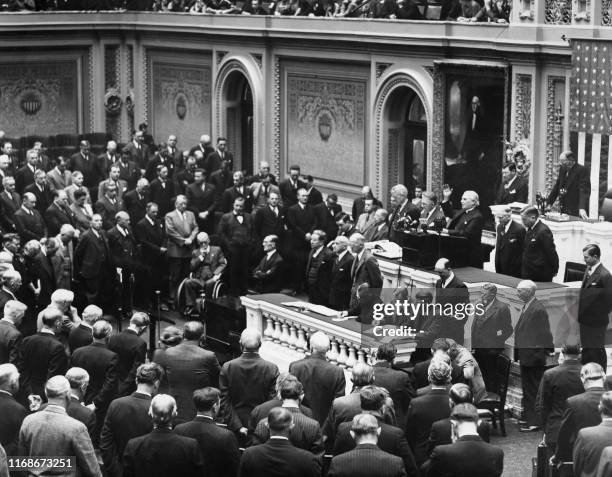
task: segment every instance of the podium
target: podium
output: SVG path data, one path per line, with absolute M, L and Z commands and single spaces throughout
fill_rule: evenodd
M 403 248 L 402 262 L 407 265 L 422 268 L 428 268 L 432 269 L 439 258 L 445 258 L 449 259 L 453 268 L 468 266 L 469 257 L 468 248 L 469 244 L 467 238 L 421 232 L 408 232 L 406 231 L 398 237 L 399 244 Z

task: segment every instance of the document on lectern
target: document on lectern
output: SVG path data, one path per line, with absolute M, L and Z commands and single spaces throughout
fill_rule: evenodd
M 339 311 L 320 305 L 312 304 L 307 302 L 301 301 L 296 301 L 292 302 L 285 302 L 281 303 L 281 305 L 294 308 L 311 311 L 315 313 L 320 314 L 327 317 L 336 317 L 339 315 Z
M 374 255 L 389 259 L 396 259 L 402 257 L 402 247 L 396 243 L 388 240 L 381 240 L 373 242 L 368 242 L 364 245 L 367 249 L 371 250 Z

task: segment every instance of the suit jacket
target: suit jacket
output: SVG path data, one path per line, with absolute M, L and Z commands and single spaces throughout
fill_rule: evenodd
M 420 219 L 421 210 L 408 199 L 405 204 L 396 207 L 389 215 L 387 221 L 389 228 L 389 240 L 395 242 L 399 241 L 399 234 L 401 233 L 398 228 L 399 226 L 398 220 L 403 219 L 407 220 L 410 222 Z
M 128 272 L 134 272 L 139 266 L 139 251 L 136 239 L 130 228 L 128 227 L 125 237 L 119 230 L 117 226 L 115 226 L 108 231 L 108 241 L 113 261 L 116 267 L 119 267 Z
M 242 188 L 243 192 L 240 192 L 237 187 L 233 186 L 225 189 L 222 195 L 221 202 L 221 212 L 227 213 L 233 210 L 233 204 L 236 198 L 240 197 L 244 198 L 244 212 L 251 213 L 253 206 L 253 202 L 252 193 L 249 187 L 243 184 Z
M 162 182 L 158 179 L 154 179 L 150 184 L 149 192 L 150 196 L 150 200 L 158 204 L 160 215 L 164 215 L 173 210 L 173 200 L 176 194 L 175 195 L 174 185 L 172 181 L 168 179 L 165 183 L 165 187 L 162 186 Z
M 140 194 L 140 196 L 136 190 L 129 190 L 123 197 L 125 209 L 130 216 L 131 224 L 136 224 L 146 216 L 146 206 L 149 201 L 149 193 Z
M 10 363 L 14 364 L 18 361 L 19 349 L 23 338 L 21 333 L 13 323 L 6 320 L 0 320 L 0 364 Z
M 150 153 L 149 148 L 146 144 L 142 144 L 138 148 L 134 143 L 134 141 L 130 141 L 130 143 L 126 147 L 130 154 L 131 160 L 142 170 L 146 169 L 147 164 L 149 160 Z
M 111 166 L 117 164 L 120 160 L 120 155 L 116 152 L 111 155 L 107 151 L 97 156 L 97 161 L 99 170 L 104 173 L 103 177 L 106 179 L 109 175 L 109 171 Z
M 450 418 L 446 418 L 437 421 L 432 424 L 429 438 L 428 449 L 428 455 L 430 455 L 437 446 L 441 445 L 452 444 L 452 427 Z M 488 443 L 490 440 L 490 425 L 487 421 L 479 420 L 477 426 L 477 431 L 482 440 Z
M 47 180 L 49 186 L 52 191 L 60 190 L 64 189 L 72 183 L 71 175 L 70 171 L 66 170 L 63 173 L 58 170 L 56 166 L 46 174 Z
M 427 463 L 423 465 L 424 475 L 428 477 L 446 476 L 455 477 L 471 476 L 478 477 L 488 477 L 501 476 L 503 471 L 503 460 L 504 454 L 502 449 L 484 442 L 479 436 L 461 436 L 455 443 L 436 447 Z
M 474 316 L 471 333 L 473 348 L 490 348 L 503 349 L 506 341 L 513 332 L 509 307 L 504 303 L 495 298 L 482 315 L 476 314 Z
M 24 190 L 24 194 L 27 192 L 34 194 L 36 198 L 36 208 L 42 215 L 46 211 L 53 201 L 53 194 L 50 188 L 46 185 L 43 186 L 42 190 L 35 184 L 31 184 L 26 186 Z
M 353 202 L 351 215 L 354 220 L 358 220 L 357 219 L 364 211 L 365 204 L 365 200 L 362 196 L 357 198 Z M 377 199 L 373 197 L 373 205 L 378 208 L 382 207 L 382 203 Z
M 287 439 L 271 439 L 264 444 L 247 448 L 242 455 L 238 473 L 238 477 L 319 477 L 321 470 L 320 460 L 310 452 L 294 447 Z
M 404 467 L 404 462 L 401 458 L 381 450 L 378 446 L 371 444 L 360 444 L 350 451 L 336 456 L 332 459 L 330 468 L 328 473 L 328 477 L 403 477 L 408 475 Z M 418 475 L 418 473 L 412 473 L 409 475 Z
M 131 439 L 126 446 L 123 457 L 123 477 L 163 477 L 171 475 L 190 477 L 201 477 L 204 473 L 204 463 L 197 440 L 179 435 L 168 429 L 155 429 L 150 434 Z
M 536 411 L 539 413 L 545 434 L 545 441 L 547 445 L 556 444 L 559 430 L 566 406 L 566 401 L 569 397 L 579 394 L 583 392 L 583 386 L 580 377 L 581 364 L 578 360 L 568 359 L 561 364 L 554 368 L 546 370 L 540 382 L 539 389 L 536 400 Z
M 526 232 L 524 250 L 522 260 L 522 278 L 535 281 L 550 282 L 557 273 L 559 268 L 559 259 L 557 254 L 553 236 L 549 228 L 543 222 L 539 221 L 531 229 Z
M 436 303 L 440 303 L 444 306 L 448 304 L 456 305 L 460 303 L 466 304 L 470 302 L 469 297 L 469 293 L 465 284 L 455 275 L 448 285 L 444 289 L 442 278 L 436 282 Z M 437 322 L 442 328 L 442 330 L 437 331 L 430 330 L 430 332 L 439 333 L 437 337 L 443 336 L 454 339 L 458 344 L 463 344 L 464 338 L 464 328 L 468 318 L 459 319 L 445 317 Z
M 381 273 L 376 258 L 370 254 L 369 250 L 364 250 L 359 260 L 356 255 L 353 261 L 351 272 L 351 274 L 353 281 L 353 290 L 357 290 L 358 286 L 364 283 L 368 283 L 371 289 L 378 289 L 382 288 L 383 282 Z M 352 291 L 351 295 L 355 295 Z M 358 259 L 357 263 L 354 262 Z
M 128 185 L 126 181 L 122 179 L 118 179 L 117 181 L 114 181 L 109 178 L 104 180 L 99 183 L 98 188 L 98 197 L 99 199 L 103 197 L 105 192 L 105 185 L 116 185 L 117 191 L 116 198 L 122 200 L 125 194 L 128 190 Z
M 91 229 L 82 234 L 74 253 L 74 268 L 84 279 L 91 279 L 99 275 L 100 271 L 104 268 L 110 269 L 112 266 L 109 245 L 106 236 L 103 231 L 99 231 L 99 239 L 94 233 Z
M 282 407 L 282 400 L 277 397 L 258 405 L 251 411 L 248 428 L 250 432 L 253 432 L 261 420 L 267 418 L 270 411 L 271 410 L 276 407 Z M 308 407 L 300 403 L 299 408 L 300 412 L 306 417 L 313 418 L 312 410 Z
M 68 362 L 64 347 L 61 342 L 54 334 L 40 332 L 23 339 L 19 352 L 19 361 L 17 366 L 21 374 L 21 385 L 22 391 L 25 395 L 32 394 L 37 394 L 44 397 L 44 387 L 48 379 L 57 375 L 64 375 L 68 368 Z
M 586 167 L 576 163 L 571 169 L 567 169 L 564 165 L 560 166 L 557 179 L 547 199 L 548 204 L 552 205 L 558 196 L 561 212 L 578 217 L 580 208 L 588 211 L 589 207 L 589 201 L 591 192 L 590 173 Z M 565 194 L 560 193 L 565 189 Z
M 338 203 L 329 208 L 326 202 L 319 202 L 314 208 L 317 216 L 318 226 L 328 234 L 328 242 L 336 238 L 338 231 L 338 226 L 336 220 L 337 215 L 342 212 L 342 208 Z
M 34 183 L 34 173 L 31 169 L 29 165 L 25 165 L 19 169 L 15 173 L 15 189 L 19 194 L 23 194 L 25 188 L 29 185 Z
M 323 442 L 323 438 L 320 425 L 316 420 L 306 416 L 296 407 L 288 407 L 287 409 L 292 413 L 294 426 L 290 431 L 289 438 L 290 442 L 296 447 L 312 452 L 313 454 L 321 457 L 324 451 Z M 254 432 L 254 444 L 262 444 L 266 442 L 270 439 L 270 433 L 267 425 L 268 421 L 267 417 L 259 421 Z
M 416 393 L 411 381 L 409 373 L 399 370 L 393 369 L 388 362 L 377 362 L 374 366 L 374 373 L 376 386 L 384 387 L 389 393 L 390 398 L 393 400 L 397 423 L 399 428 L 404 428 L 408 409 L 411 399 L 415 397 Z
M 243 215 L 243 222 L 241 225 L 233 212 L 230 212 L 222 215 L 218 228 L 218 233 L 225 246 L 229 247 L 236 246 L 246 247 L 252 245 L 253 235 L 253 224 L 251 214 L 245 213 Z
M 306 276 L 306 281 L 308 288 L 309 301 L 312 303 L 327 306 L 329 300 L 332 268 L 335 256 L 332 251 L 323 245 L 320 251 L 316 257 L 314 255 L 315 249 L 311 250 L 309 254 L 305 272 Z
M 159 262 L 159 259 L 165 255 L 161 252 L 161 248 L 165 246 L 166 239 L 166 235 L 163 222 L 156 220 L 153 224 L 145 217 L 136 224 L 134 231 L 137 240 L 141 248 L 141 258 L 143 263 L 152 265 Z
M 93 442 L 96 442 L 97 438 L 96 434 L 96 416 L 94 412 L 81 403 L 78 399 L 71 395 L 71 399 L 66 409 L 66 413 L 71 417 L 83 423 L 87 427 L 88 433 Z
M 106 196 L 102 196 L 94 205 L 94 211 L 102 216 L 103 224 L 103 229 L 107 231 L 111 229 L 115 224 L 115 216 L 119 211 L 123 211 L 124 209 L 123 201 L 118 198 L 114 199 L 114 205 Z
M 573 452 L 574 474 L 583 477 L 588 477 L 595 476 L 603 449 L 612 443 L 612 423 L 608 421 L 604 421 L 595 427 L 582 428 L 578 433 Z
M 23 420 L 28 414 L 25 408 L 11 395 L 5 392 L 0 392 L 0 445 L 4 448 L 8 455 L 17 455 L 19 433 Z
M 74 212 L 68 207 L 60 207 L 57 203 L 53 202 L 46 210 L 44 213 L 44 219 L 47 226 L 48 234 L 51 236 L 55 236 L 59 234 L 62 225 L 66 224 L 75 225 L 75 221 Z
M 226 160 L 230 162 L 230 170 L 234 164 L 234 158 L 232 153 L 225 151 L 223 158 L 217 150 L 214 151 L 205 156 L 204 169 L 210 174 L 220 169 L 222 164 L 222 160 Z
M 173 159 L 169 157 L 163 157 L 157 154 L 151 159 L 150 159 L 147 165 L 145 173 L 145 178 L 150 181 L 153 181 L 157 176 L 157 168 L 162 165 L 168 168 L 168 175 L 171 179 L 173 177 L 175 169 L 175 164 Z
M 228 171 L 223 169 L 220 169 L 211 173 L 209 181 L 215 186 L 216 198 L 220 208 L 222 196 L 224 192 L 227 188 L 231 187 L 233 183 L 233 179 L 231 170 Z M 191 179 L 190 183 L 194 181 Z
M 214 353 L 200 348 L 197 342 L 189 341 L 184 341 L 176 346 L 169 348 L 161 355 L 157 362 L 165 371 L 165 380 L 168 386 L 168 393 L 174 397 L 177 403 L 178 414 L 175 422 L 185 422 L 195 418 L 196 410 L 193 401 L 193 391 L 209 386 L 218 387 L 220 365 Z
M 256 288 L 259 293 L 278 293 L 283 287 L 284 278 L 283 273 L 284 261 L 280 254 L 276 251 L 269 260 L 266 253 L 253 271 L 256 282 Z
M 77 326 L 71 329 L 68 341 L 71 354 L 75 352 L 79 348 L 87 346 L 93 344 L 93 331 L 91 327 L 86 326 L 81 323 Z
M 496 195 L 495 204 L 509 204 L 514 202 L 527 203 L 528 199 L 528 183 L 526 179 L 516 176 L 516 179 L 512 183 L 510 187 L 506 187 L 506 184 L 502 183 L 499 187 Z
M 522 258 L 526 232 L 524 227 L 519 223 L 512 221 L 507 233 L 504 226 L 498 225 L 496 231 L 495 264 L 495 272 L 512 276 L 517 278 L 521 278 Z
M 578 433 L 581 429 L 599 425 L 601 422 L 601 414 L 598 408 L 604 389 L 603 387 L 591 387 L 582 393 L 567 398 L 565 409 L 559 428 L 558 434 L 556 456 L 557 460 L 561 462 L 566 461 L 571 461 L 574 446 Z
M 92 203 L 91 196 L 89 191 L 90 190 L 83 186 L 79 187 L 78 187 L 73 183 L 65 188 L 65 190 L 68 196 L 69 201 L 72 205 L 75 201 L 74 195 L 77 190 L 81 190 L 86 193 L 86 198 L 85 203 L 91 205 Z
M 174 429 L 174 433 L 195 439 L 198 443 L 204 460 L 207 475 L 219 477 L 235 477 L 237 472 L 240 460 L 240 454 L 236 437 L 232 432 L 225 428 L 217 425 L 212 419 L 202 416 L 196 416 L 192 421 L 177 425 Z
M 91 208 L 91 206 L 85 208 L 78 207 L 76 203 L 72 203 L 69 207 L 73 214 L 74 224 L 75 228 L 79 230 L 82 233 L 89 229 L 90 225 L 91 216 L 93 215 L 93 211 Z
M 552 351 L 554 347 L 549 323 L 548 314 L 544 307 L 538 300 L 534 298 L 526 309 L 523 310 L 515 327 L 515 360 L 520 362 L 521 366 L 544 366 L 546 363 L 546 357 L 547 353 Z
M 376 208 L 369 213 L 363 212 L 358 218 L 355 226 L 358 232 L 365 233 L 365 230 L 369 228 L 370 225 L 374 224 L 374 217 Z
M 21 206 L 14 214 L 14 219 L 17 232 L 20 236 L 23 244 L 31 240 L 39 240 L 47 235 L 45 223 L 40 212 L 36 209 L 31 209 L 31 214 L 26 213 Z
M 108 349 L 114 352 L 118 355 L 117 375 L 119 383 L 118 386 L 118 396 L 125 396 L 133 392 L 136 388 L 135 380 L 137 367 L 145 363 L 147 346 L 146 342 L 139 337 L 134 331 L 129 328 L 111 337 L 108 344 Z
M 469 211 L 462 210 L 457 212 L 453 217 L 448 225 L 448 232 L 450 236 L 462 237 L 468 240 L 468 262 L 470 266 L 482 268 L 483 258 L 481 242 L 484 219 L 480 211 L 476 208 Z M 446 204 L 451 205 L 447 202 L 442 204 L 443 209 Z
M 192 245 L 185 245 L 185 239 L 189 238 L 193 242 L 196 236 L 199 231 L 194 214 L 190 211 L 186 210 L 183 212 L 184 220 L 182 220 L 177 211 L 175 210 L 166 214 L 165 219 L 165 227 L 168 240 L 168 257 L 182 258 L 191 257 Z
M 189 185 L 186 189 L 186 194 L 190 210 L 193 212 L 200 226 L 204 228 L 212 229 L 214 222 L 214 213 L 217 207 L 216 198 L 217 193 L 214 185 L 206 182 L 200 185 L 194 183 Z M 208 216 L 206 220 L 202 220 L 197 215 L 202 212 L 208 212 Z
M 209 249 L 202 261 L 200 258 L 202 255 L 199 248 L 193 251 L 190 265 L 190 269 L 193 275 L 193 278 L 205 281 L 211 278 L 215 275 L 223 273 L 227 265 L 227 261 L 220 247 L 214 246 L 209 246 Z
M 23 422 L 19 438 L 19 455 L 28 456 L 45 456 L 74 455 L 76 459 L 77 475 L 92 476 L 102 476 L 95 454 L 94 449 L 85 424 L 68 416 L 64 408 L 54 405 L 49 405 L 44 409 L 27 416 Z M 47 472 L 41 469 L 41 475 L 48 475 L 53 473 L 55 468 L 47 467 Z
M 585 326 L 606 328 L 609 322 L 608 314 L 612 309 L 612 277 L 609 271 L 600 263 L 591 275 L 586 274 L 581 288 L 578 315 L 578 322 Z
M 136 186 L 137 181 L 141 178 L 141 170 L 138 166 L 134 161 L 130 161 L 124 162 L 120 160 L 116 163 L 120 170 L 120 174 L 119 176 L 120 180 L 125 181 L 128 190 L 133 190 Z
M 285 210 L 281 207 L 277 207 L 278 215 L 274 213 L 272 209 L 268 206 L 257 208 L 253 215 L 253 229 L 256 241 L 261 241 L 268 235 L 274 234 L 278 236 L 281 241 L 285 233 Z
M 406 472 L 408 476 L 418 476 L 419 474 L 412 452 L 407 442 L 403 430 L 380 421 L 381 432 L 378 438 L 377 446 L 383 451 L 402 459 Z M 334 445 L 333 452 L 334 456 L 346 453 L 354 449 L 356 445 L 350 434 L 351 422 L 345 422 L 340 424 Z
M 334 309 L 342 311 L 348 310 L 350 302 L 350 296 L 353 282 L 351 274 L 354 257 L 348 250 L 341 259 L 335 256 L 332 268 L 329 292 L 329 306 Z
M 312 355 L 303 359 L 291 363 L 289 367 L 289 372 L 295 376 L 302 383 L 305 395 L 303 401 L 303 403 L 312 409 L 314 419 L 318 421 L 320 425 L 323 425 L 327 417 L 335 399 L 345 395 L 346 384 L 344 373 L 341 368 L 327 361 L 325 358 L 318 355 Z
M 91 189 L 98 186 L 99 182 L 105 177 L 105 172 L 101 170 L 98 162 L 95 157 L 91 154 L 86 159 L 79 151 L 70 157 L 67 168 L 72 171 L 80 171 L 83 175 L 83 185 L 87 188 Z
M 0 201 L 2 205 L 3 214 L 0 218 L 0 225 L 7 231 L 11 231 L 16 232 L 17 230 L 14 216 L 15 212 L 19 210 L 21 206 L 21 197 L 17 192 L 13 192 L 10 198 L 4 189 L 0 194 Z
M 296 187 L 293 187 L 291 180 L 288 178 L 281 181 L 278 186 L 281 196 L 282 202 L 284 206 L 288 208 L 292 206 L 297 204 L 297 191 L 301 188 L 305 188 L 306 184 L 302 181 L 298 179 Z
M 148 413 L 152 398 L 146 394 L 135 392 L 130 395 L 113 400 L 108 408 L 100 437 L 100 448 L 105 468 L 110 477 L 121 477 L 121 463 L 125 448 L 129 440 L 149 433 L 153 428 L 153 423 Z
M 309 189 L 307 189 L 308 195 L 308 204 L 314 206 L 323 203 L 323 198 L 321 192 L 313 186 Z
M 412 399 L 407 414 L 405 431 L 407 440 L 414 454 L 418 466 L 427 460 L 428 456 L 428 442 L 432 424 L 441 419 L 450 417 L 450 408 L 448 398 L 448 393 L 446 389 L 434 388 L 428 393 L 422 396 Z
M 71 366 L 84 368 L 90 374 L 90 381 L 83 401 L 87 404 L 93 403 L 99 409 L 106 409 L 117 395 L 118 384 L 117 375 L 117 369 L 119 358 L 117 354 L 109 350 L 105 345 L 98 343 L 94 343 L 79 348 L 72 353 L 71 360 Z
M 373 223 L 368 226 L 363 235 L 366 239 L 366 241 L 371 242 L 388 239 L 389 235 L 389 226 L 386 224 L 377 224 Z
M 251 198 L 252 196 L 253 209 L 259 209 L 267 206 L 267 201 L 270 193 L 276 193 L 279 198 L 279 207 L 283 206 L 279 188 L 276 185 L 270 184 L 268 186 L 267 194 L 264 188 L 263 182 L 252 182 L 249 187 Z
M 221 403 L 224 416 L 229 429 L 234 431 L 248 426 L 249 418 L 251 412 L 255 406 L 273 398 L 276 394 L 275 386 L 279 371 L 276 365 L 261 358 L 258 353 L 248 352 L 243 352 L 241 356 L 225 363 L 222 368 L 219 378 L 219 388 L 221 392 Z

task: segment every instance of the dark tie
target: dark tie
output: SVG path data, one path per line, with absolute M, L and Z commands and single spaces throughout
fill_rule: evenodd
M 359 260 L 358 256 L 355 256 L 352 267 L 351 272 L 351 277 L 353 281 L 354 281 L 356 273 Z
M 585 271 L 585 273 L 583 279 L 581 288 L 586 288 L 586 284 L 588 283 L 590 276 L 591 268 L 592 267 L 588 266 Z

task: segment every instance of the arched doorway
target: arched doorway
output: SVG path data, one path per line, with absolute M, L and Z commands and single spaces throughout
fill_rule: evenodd
M 399 86 L 390 93 L 385 104 L 383 119 L 384 129 L 383 133 L 385 152 L 383 156 L 387 158 L 389 174 L 389 187 L 398 182 L 407 185 L 411 197 L 413 193 L 415 185 L 426 186 L 427 160 L 427 121 L 425 108 L 417 93 L 408 86 Z
M 228 141 L 228 148 L 234 155 L 234 170 L 245 170 L 248 176 L 253 173 L 253 94 L 249 82 L 243 73 L 239 71 L 232 71 L 226 78 L 223 95 L 223 104 L 225 116 L 224 128 Z

